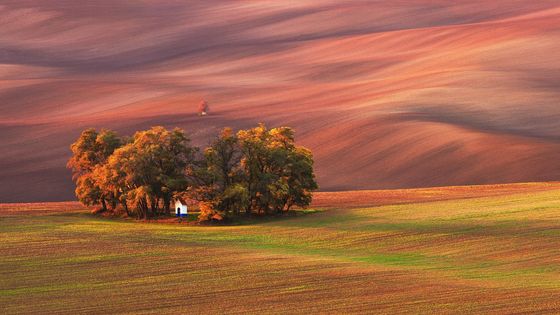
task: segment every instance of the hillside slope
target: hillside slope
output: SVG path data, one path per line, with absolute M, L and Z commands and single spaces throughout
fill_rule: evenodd
M 236 226 L 199 226 L 141 222 L 95 217 L 74 203 L 18 204 L 0 204 L 0 308 L 8 314 L 142 313 L 146 314 L 211 313 L 305 314 L 326 313 L 378 313 L 465 314 L 558 313 L 560 292 L 560 237 L 560 184 L 526 184 L 387 191 L 320 193 L 316 199 L 317 213 Z
M 85 127 L 109 127 L 125 133 L 154 125 L 179 126 L 189 131 L 197 144 L 205 144 L 209 136 L 224 126 L 247 127 L 261 121 L 296 127 L 299 142 L 311 148 L 316 155 L 319 185 L 325 190 L 416 187 L 440 185 L 552 180 L 560 178 L 560 164 L 552 163 L 560 153 L 560 89 L 560 58 L 560 3 L 553 1 L 358 1 L 313 0 L 281 3 L 277 1 L 148 1 L 138 2 L 101 0 L 86 4 L 63 0 L 46 1 L 6 0 L 0 4 L 0 179 L 0 201 L 68 200 L 73 197 L 69 173 L 64 167 L 69 145 Z M 201 98 L 211 103 L 212 116 L 201 119 L 193 115 Z

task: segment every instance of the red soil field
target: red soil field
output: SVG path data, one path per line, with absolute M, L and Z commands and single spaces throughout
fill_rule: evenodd
M 267 1 L 117 1 L 101 0 L 86 4 L 68 0 L 39 1 L 3 0 L 0 6 L 0 202 L 73 200 L 73 186 L 64 165 L 69 155 L 68 145 L 87 127 L 112 128 L 125 134 L 154 125 L 185 128 L 197 145 L 203 145 L 224 125 L 242 129 L 263 121 L 272 126 L 287 125 L 295 127 L 299 143 L 310 148 L 315 154 L 318 180 L 322 190 L 379 189 L 557 180 L 560 176 L 560 164 L 553 162 L 560 153 L 560 88 L 560 3 L 556 1 L 499 0 L 495 1 L 350 1 L 314 0 L 291 2 Z M 196 117 L 196 108 L 201 99 L 210 101 L 211 116 Z

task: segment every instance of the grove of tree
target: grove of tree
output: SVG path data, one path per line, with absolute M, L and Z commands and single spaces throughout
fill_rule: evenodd
M 170 213 L 171 203 L 178 198 L 197 202 L 200 210 L 199 221 L 217 220 L 242 215 L 267 215 L 284 213 L 295 207 L 306 207 L 311 203 L 313 191 L 318 188 L 314 175 L 312 154 L 308 149 L 295 145 L 294 130 L 288 127 L 283 127 L 268 129 L 263 123 L 254 128 L 235 132 L 229 128 L 224 128 L 206 149 L 202 150 L 191 145 L 189 137 L 180 129 L 168 130 L 160 126 L 137 132 L 131 138 L 119 137 L 114 131 L 86 129 L 71 146 L 72 154 L 67 166 L 72 170 L 78 200 L 87 206 L 99 206 L 101 211 L 122 212 L 139 219 L 150 218 Z

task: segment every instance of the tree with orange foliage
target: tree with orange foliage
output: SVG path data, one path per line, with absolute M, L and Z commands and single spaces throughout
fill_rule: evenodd
M 199 209 L 200 213 L 199 214 L 198 219 L 200 222 L 209 221 L 222 221 L 224 218 L 223 214 L 220 213 L 220 211 L 216 210 L 213 204 L 209 202 L 206 202 L 202 201 L 204 202 L 199 202 Z
M 206 100 L 202 100 L 198 107 L 198 114 L 201 116 L 207 115 L 209 112 L 209 105 L 207 101 Z
M 116 150 L 113 155 L 109 158 L 104 178 L 105 187 L 119 190 L 121 204 L 130 211 L 136 211 L 137 218 L 147 218 L 170 212 L 170 204 L 174 195 L 187 189 L 189 185 L 189 181 L 187 177 L 187 170 L 192 166 L 196 149 L 190 146 L 190 140 L 183 131 L 177 128 L 171 131 L 159 126 L 143 131 L 135 132 L 131 142 Z
M 140 219 L 158 215 L 163 212 L 169 213 L 171 200 L 175 194 L 186 190 L 188 186 L 187 170 L 194 162 L 194 154 L 196 149 L 190 146 L 190 140 L 181 129 L 175 129 L 170 131 L 162 127 L 154 127 L 148 130 L 135 133 L 132 139 L 126 142 L 116 136 L 114 132 L 104 130 L 98 134 L 94 129 L 86 129 L 71 147 L 73 154 L 68 163 L 68 167 L 72 169 L 76 185 L 76 195 L 81 202 L 88 206 L 101 204 L 104 211 L 108 209 L 107 203 L 113 211 L 120 203 L 129 215 L 135 214 Z
M 313 158 L 310 150 L 295 145 L 294 129 L 286 127 L 268 129 L 263 123 L 254 128 L 235 132 L 228 128 L 224 129 L 205 151 L 202 159 L 196 159 L 197 148 L 190 146 L 190 140 L 182 130 L 176 129 L 171 131 L 159 126 L 143 131 L 136 132 L 130 140 L 124 140 L 111 131 L 103 130 L 99 133 L 92 129 L 85 130 L 71 147 L 73 155 L 68 162 L 76 182 L 76 196 L 85 206 L 101 205 L 103 210 L 115 210 L 120 204 L 129 216 L 135 215 L 139 219 L 150 218 L 164 213 L 169 214 L 171 200 L 179 196 L 200 201 L 201 211 L 199 220 L 219 220 L 242 214 L 280 214 L 290 210 L 293 206 L 306 207 L 311 203 L 312 193 L 318 188 L 313 168 Z
M 101 188 L 99 182 L 99 178 L 95 175 L 96 169 L 102 167 L 112 153 L 125 142 L 115 132 L 108 130 L 102 130 L 98 133 L 95 129 L 91 128 L 83 131 L 75 142 L 71 146 L 72 155 L 66 166 L 72 170 L 73 179 L 76 183 L 76 195 L 79 201 L 88 206 L 101 205 L 103 211 L 107 211 L 107 203 L 111 203 L 113 209 L 116 206 L 114 196 Z

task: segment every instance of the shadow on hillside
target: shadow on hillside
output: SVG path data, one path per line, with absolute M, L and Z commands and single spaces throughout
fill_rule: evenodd
M 232 226 L 240 226 L 259 225 L 279 222 L 283 222 L 291 220 L 310 216 L 310 215 L 323 212 L 325 210 L 311 209 L 297 210 L 278 215 L 256 215 L 254 214 L 249 216 L 243 215 L 236 217 L 226 219 L 222 221 L 216 221 L 198 222 L 198 218 L 199 212 L 191 212 L 184 218 L 180 219 L 173 215 L 163 215 L 148 219 L 137 220 L 136 218 L 119 215 L 102 215 L 89 212 L 59 213 L 52 213 L 44 215 L 70 218 L 83 219 L 107 222 L 136 223 L 170 224 L 192 226 L 209 227 Z

